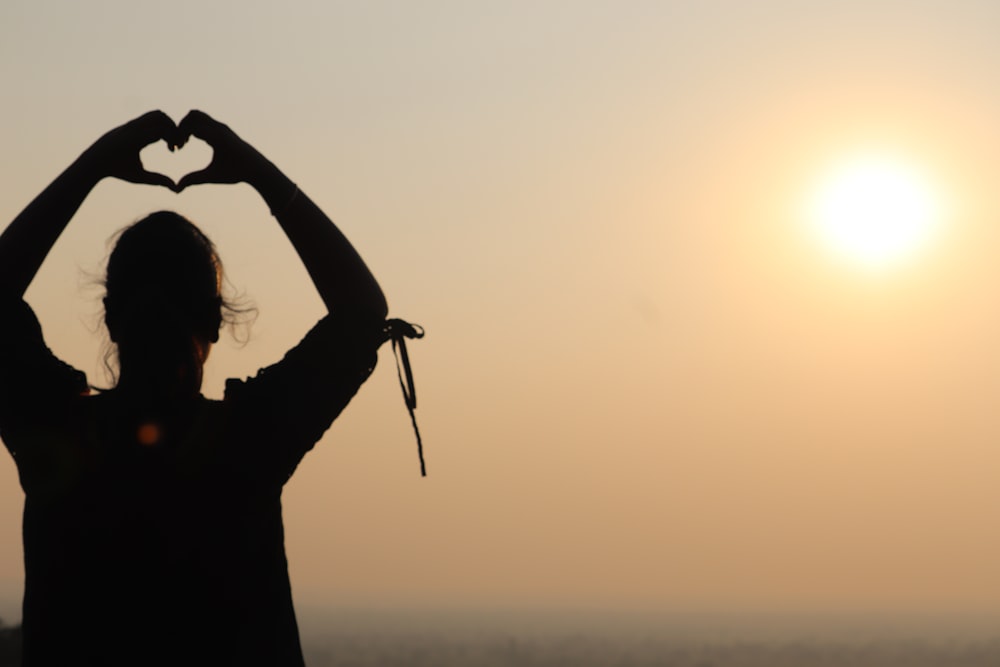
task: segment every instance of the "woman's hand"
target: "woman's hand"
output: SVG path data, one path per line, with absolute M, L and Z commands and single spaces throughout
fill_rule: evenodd
M 180 179 L 175 189 L 179 192 L 189 186 L 206 183 L 227 184 L 246 182 L 261 195 L 296 250 L 328 310 L 364 314 L 376 322 L 384 321 L 387 311 L 385 298 L 376 280 L 351 244 L 323 211 L 310 199 L 276 166 L 224 124 L 197 110 L 192 110 L 178 125 L 178 146 L 183 145 L 191 135 L 210 145 L 214 152 L 210 164 L 204 169 L 188 174 Z
M 213 150 L 213 156 L 209 165 L 204 169 L 185 175 L 173 189 L 179 193 L 189 186 L 208 183 L 221 184 L 247 183 L 257 190 L 273 212 L 281 209 L 297 191 L 297 187 L 272 163 L 252 146 L 241 138 L 226 125 L 197 110 L 191 110 L 178 126 L 178 147 L 183 146 L 190 137 L 194 136 L 206 142 Z
M 110 176 L 134 183 L 158 185 L 174 189 L 176 184 L 165 175 L 147 171 L 142 164 L 138 153 L 146 146 L 163 139 L 171 150 L 179 145 L 179 131 L 173 121 L 161 111 L 152 111 L 106 133 L 69 166 L 10 223 L 0 236 L 0 290 L 14 296 L 22 296 L 33 279 L 51 248 L 84 200 L 99 181 Z
M 178 145 L 179 131 L 174 122 L 163 111 L 151 111 L 106 133 L 80 157 L 87 164 L 97 180 L 110 176 L 133 183 L 158 185 L 173 189 L 177 187 L 169 177 L 159 173 L 147 171 L 142 165 L 139 154 L 143 148 L 160 140 L 165 141 L 172 152 Z
M 175 189 L 178 193 L 188 186 L 207 183 L 222 184 L 231 184 L 245 182 L 253 184 L 269 167 L 273 168 L 270 162 L 254 148 L 241 138 L 226 125 L 197 110 L 191 110 L 178 125 L 178 148 L 184 145 L 190 137 L 194 136 L 206 142 L 213 150 L 213 156 L 209 165 L 204 169 L 190 173 L 181 178 Z

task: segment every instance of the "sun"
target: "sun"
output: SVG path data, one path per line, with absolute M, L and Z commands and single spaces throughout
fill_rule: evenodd
M 939 219 L 939 204 L 933 191 L 919 170 L 901 161 L 881 156 L 864 156 L 845 161 L 831 171 L 818 187 L 810 204 L 809 216 L 826 245 L 851 261 L 869 268 L 884 268 L 910 256 L 926 244 Z

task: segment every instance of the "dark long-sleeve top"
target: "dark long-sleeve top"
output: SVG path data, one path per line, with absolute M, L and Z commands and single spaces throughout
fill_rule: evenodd
M 23 532 L 26 581 L 23 610 L 24 666 L 211 665 L 303 665 L 284 551 L 281 490 L 306 452 L 311 449 L 373 371 L 377 349 L 386 338 L 380 323 L 361 323 L 360 318 L 326 316 L 282 360 L 246 380 L 228 380 L 222 401 L 197 397 L 161 410 L 153 422 L 130 406 L 128 398 L 113 390 L 90 395 L 85 375 L 56 358 L 45 345 L 37 318 L 20 299 L 0 304 L 0 436 L 16 462 L 25 497 Z

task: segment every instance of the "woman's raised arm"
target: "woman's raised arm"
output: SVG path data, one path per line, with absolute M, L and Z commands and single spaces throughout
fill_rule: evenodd
M 159 185 L 174 189 L 175 185 L 166 175 L 145 171 L 138 154 L 142 148 L 161 139 L 166 141 L 171 150 L 177 145 L 178 129 L 172 120 L 161 111 L 152 111 L 106 133 L 80 156 L 22 211 L 0 235 L 0 291 L 12 296 L 22 297 L 51 248 L 93 187 L 103 178 L 111 176 L 135 183 Z
M 334 312 L 345 309 L 372 319 L 383 320 L 387 314 L 386 300 L 376 280 L 352 245 L 322 210 L 270 161 L 226 126 L 200 111 L 191 111 L 179 124 L 181 146 L 191 135 L 203 140 L 214 150 L 212 162 L 203 170 L 186 175 L 177 185 L 177 191 L 196 184 L 246 182 L 258 191 L 268 205 L 297 252 L 328 310 Z

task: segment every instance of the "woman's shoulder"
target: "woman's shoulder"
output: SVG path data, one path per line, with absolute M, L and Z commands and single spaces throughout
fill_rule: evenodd
M 45 342 L 40 324 L 32 308 L 23 298 L 0 294 L 0 317 L 4 318 L 0 329 L 0 400 L 19 395 L 74 396 L 84 394 L 89 390 L 86 374 L 60 359 L 49 349 Z

